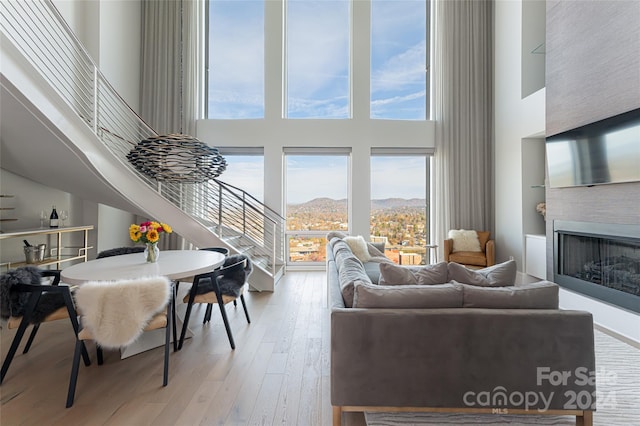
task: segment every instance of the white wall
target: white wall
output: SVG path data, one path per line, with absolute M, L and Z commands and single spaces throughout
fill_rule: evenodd
M 66 0 L 54 0 L 54 4 L 58 9 L 96 64 L 107 79 L 134 111 L 138 112 L 140 104 L 140 68 L 141 58 L 140 53 L 141 31 L 141 0 L 94 0 L 88 1 Z
M 100 37 L 99 68 L 108 80 L 134 111 L 140 112 L 140 104 L 141 24 L 141 2 L 137 0 L 129 0 L 125 1 L 100 1 L 100 22 L 99 31 Z
M 132 245 L 128 232 L 129 225 L 135 222 L 136 217 L 128 212 L 101 204 L 79 198 L 69 193 L 52 188 L 27 179 L 5 170 L 0 169 L 0 194 L 15 195 L 11 198 L 0 198 L 1 207 L 14 207 L 12 211 L 2 210 L 2 218 L 17 218 L 17 221 L 6 221 L 0 222 L 0 231 L 9 232 L 19 230 L 40 228 L 40 211 L 45 210 L 48 216 L 54 204 L 58 212 L 66 209 L 69 213 L 69 217 L 64 225 L 69 226 L 94 225 L 94 230 L 89 232 L 89 245 L 93 247 L 88 253 L 89 257 L 93 258 L 99 251 L 115 247 Z M 22 239 L 9 239 L 2 241 L 0 248 L 0 263 L 7 261 L 15 261 L 23 258 Z M 73 240 L 63 242 L 67 245 L 77 246 L 82 245 L 82 239 L 80 234 L 72 234 Z M 34 237 L 28 241 L 33 244 L 42 243 L 53 244 L 44 237 Z M 48 219 L 44 225 L 48 229 Z
M 97 228 L 99 232 L 99 238 L 97 244 L 97 252 L 113 248 L 134 245 L 129 236 L 129 227 L 132 223 L 136 223 L 136 216 L 128 212 L 101 204 L 98 204 L 98 224 Z
M 522 6 L 521 1 L 497 0 L 495 6 L 495 68 L 494 72 L 495 90 L 495 149 L 496 253 L 497 261 L 502 262 L 513 256 L 518 265 L 518 270 L 522 271 L 524 267 L 524 234 L 526 227 L 523 218 L 523 159 L 522 147 L 523 139 L 544 135 L 545 125 L 545 89 L 540 90 L 521 100 Z
M 69 211 L 69 218 L 66 223 L 70 225 L 88 225 L 97 223 L 95 218 L 85 218 L 84 201 L 66 192 L 57 190 L 27 179 L 5 170 L 0 169 L 0 193 L 14 195 L 13 198 L 1 198 L 2 207 L 13 207 L 14 211 L 2 211 L 2 218 L 17 218 L 18 221 L 0 222 L 0 229 L 4 232 L 8 232 L 26 229 L 40 228 L 40 211 L 45 209 L 48 218 L 54 204 L 57 211 L 65 210 Z M 21 239 L 10 239 L 2 241 L 0 256 L 2 262 L 20 260 L 24 258 Z M 28 240 L 31 244 L 45 243 L 51 245 L 47 237 L 34 237 Z M 64 243 L 74 245 L 82 245 L 81 235 L 74 235 L 75 240 Z M 47 219 L 44 225 L 47 229 L 49 224 Z M 95 239 L 95 233 L 90 233 L 91 238 Z
M 80 213 L 77 209 L 76 200 L 71 194 L 45 186 L 12 173 L 5 170 L 0 169 L 0 193 L 13 195 L 13 198 L 1 198 L 2 207 L 12 207 L 14 211 L 2 211 L 2 218 L 18 218 L 18 221 L 7 221 L 0 222 L 0 231 L 7 232 L 28 228 L 40 228 L 40 210 L 45 210 L 48 216 L 55 204 L 57 211 L 64 210 L 70 211 L 70 223 L 79 224 L 74 222 Z M 48 227 L 48 221 L 44 226 Z

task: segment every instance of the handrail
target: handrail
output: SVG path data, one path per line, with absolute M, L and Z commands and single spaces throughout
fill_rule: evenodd
M 212 179 L 215 181 L 224 186 L 233 188 L 234 189 L 243 193 L 243 195 L 249 196 L 249 197 L 257 203 L 258 203 L 268 210 L 279 219 L 284 220 L 282 221 L 286 220 L 285 218 L 274 210 L 257 199 L 254 196 L 242 189 L 227 183 L 220 181 L 217 179 Z
M 221 240 L 226 234 L 239 232 L 244 239 L 243 244 L 255 244 L 255 254 L 268 256 L 273 275 L 277 264 L 284 264 L 284 226 L 285 218 L 245 191 L 216 179 L 199 184 L 189 184 L 170 182 L 159 182 L 139 172 L 127 161 L 127 154 L 140 141 L 157 134 L 126 102 L 105 78 L 51 0 L 3 0 L 0 4 L 0 27 L 3 32 L 76 113 L 80 119 L 90 127 L 101 142 L 109 149 L 115 160 L 119 161 L 153 190 L 196 220 L 210 228 Z

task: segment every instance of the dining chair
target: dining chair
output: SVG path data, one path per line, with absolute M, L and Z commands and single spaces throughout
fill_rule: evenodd
M 76 292 L 76 302 L 81 313 L 80 322 L 81 328 L 77 337 L 66 404 L 67 409 L 73 405 L 79 370 L 79 359 L 84 340 L 92 340 L 96 343 L 97 360 L 99 365 L 103 365 L 103 349 L 119 349 L 136 341 L 143 332 L 165 328 L 163 387 L 168 385 L 169 349 L 171 334 L 169 318 L 173 317 L 175 310 L 175 293 L 174 286 L 168 278 L 160 276 L 114 281 L 91 281 L 80 286 Z M 175 321 L 173 333 L 175 336 Z
M 100 259 L 102 258 L 120 255 L 135 253 L 140 253 L 144 252 L 145 248 L 144 246 L 126 246 L 124 247 L 118 247 L 101 251 L 97 256 L 96 259 Z
M 0 376 L 0 383 L 2 383 L 28 326 L 34 325 L 23 351 L 23 355 L 28 352 L 39 329 L 41 323 L 69 318 L 76 336 L 78 332 L 78 324 L 76 311 L 69 286 L 59 285 L 60 279 L 60 270 L 43 270 L 33 267 L 23 267 L 8 271 L 0 277 L 0 294 L 2 318 L 7 320 L 7 328 L 17 330 L 1 369 Z M 83 344 L 80 348 L 85 365 L 90 365 L 90 360 L 86 348 Z M 52 278 L 51 284 L 42 284 L 42 278 Z
M 229 255 L 229 249 L 225 247 L 210 247 L 206 248 L 202 248 L 201 250 L 204 250 L 216 252 L 223 254 L 225 257 Z M 211 303 L 207 305 L 204 316 L 203 320 L 203 324 L 205 324 L 210 320 L 213 304 Z M 237 306 L 237 301 L 235 298 L 233 301 L 234 306 Z M 219 266 L 218 269 L 220 268 Z
M 209 273 L 201 274 L 194 277 L 192 287 L 184 297 L 182 302 L 187 303 L 187 308 L 178 345 L 178 351 L 182 348 L 192 310 L 194 304 L 198 303 L 210 305 L 218 304 L 232 350 L 236 348 L 226 312 L 225 305 L 240 298 L 247 322 L 251 322 L 244 297 L 243 291 L 248 278 L 252 271 L 251 259 L 243 254 L 227 256 L 223 266 Z M 211 311 L 205 311 L 205 323 L 210 321 Z

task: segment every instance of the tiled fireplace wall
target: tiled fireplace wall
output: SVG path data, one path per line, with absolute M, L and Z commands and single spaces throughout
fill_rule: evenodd
M 581 222 L 589 222 L 613 224 L 636 224 L 640 222 L 640 183 L 625 183 L 621 184 L 598 185 L 591 187 L 583 187 L 554 189 L 548 188 L 546 192 L 547 212 L 546 230 L 547 240 L 547 277 L 553 278 L 553 220 L 567 220 Z

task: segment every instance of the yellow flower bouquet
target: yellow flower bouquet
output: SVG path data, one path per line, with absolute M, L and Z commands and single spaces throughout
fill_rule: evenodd
M 156 262 L 159 254 L 159 250 L 157 246 L 161 233 L 172 234 L 172 228 L 167 224 L 154 221 L 147 221 L 140 224 L 132 224 L 129 228 L 130 239 L 135 242 L 141 242 L 146 244 L 145 255 L 148 262 Z

